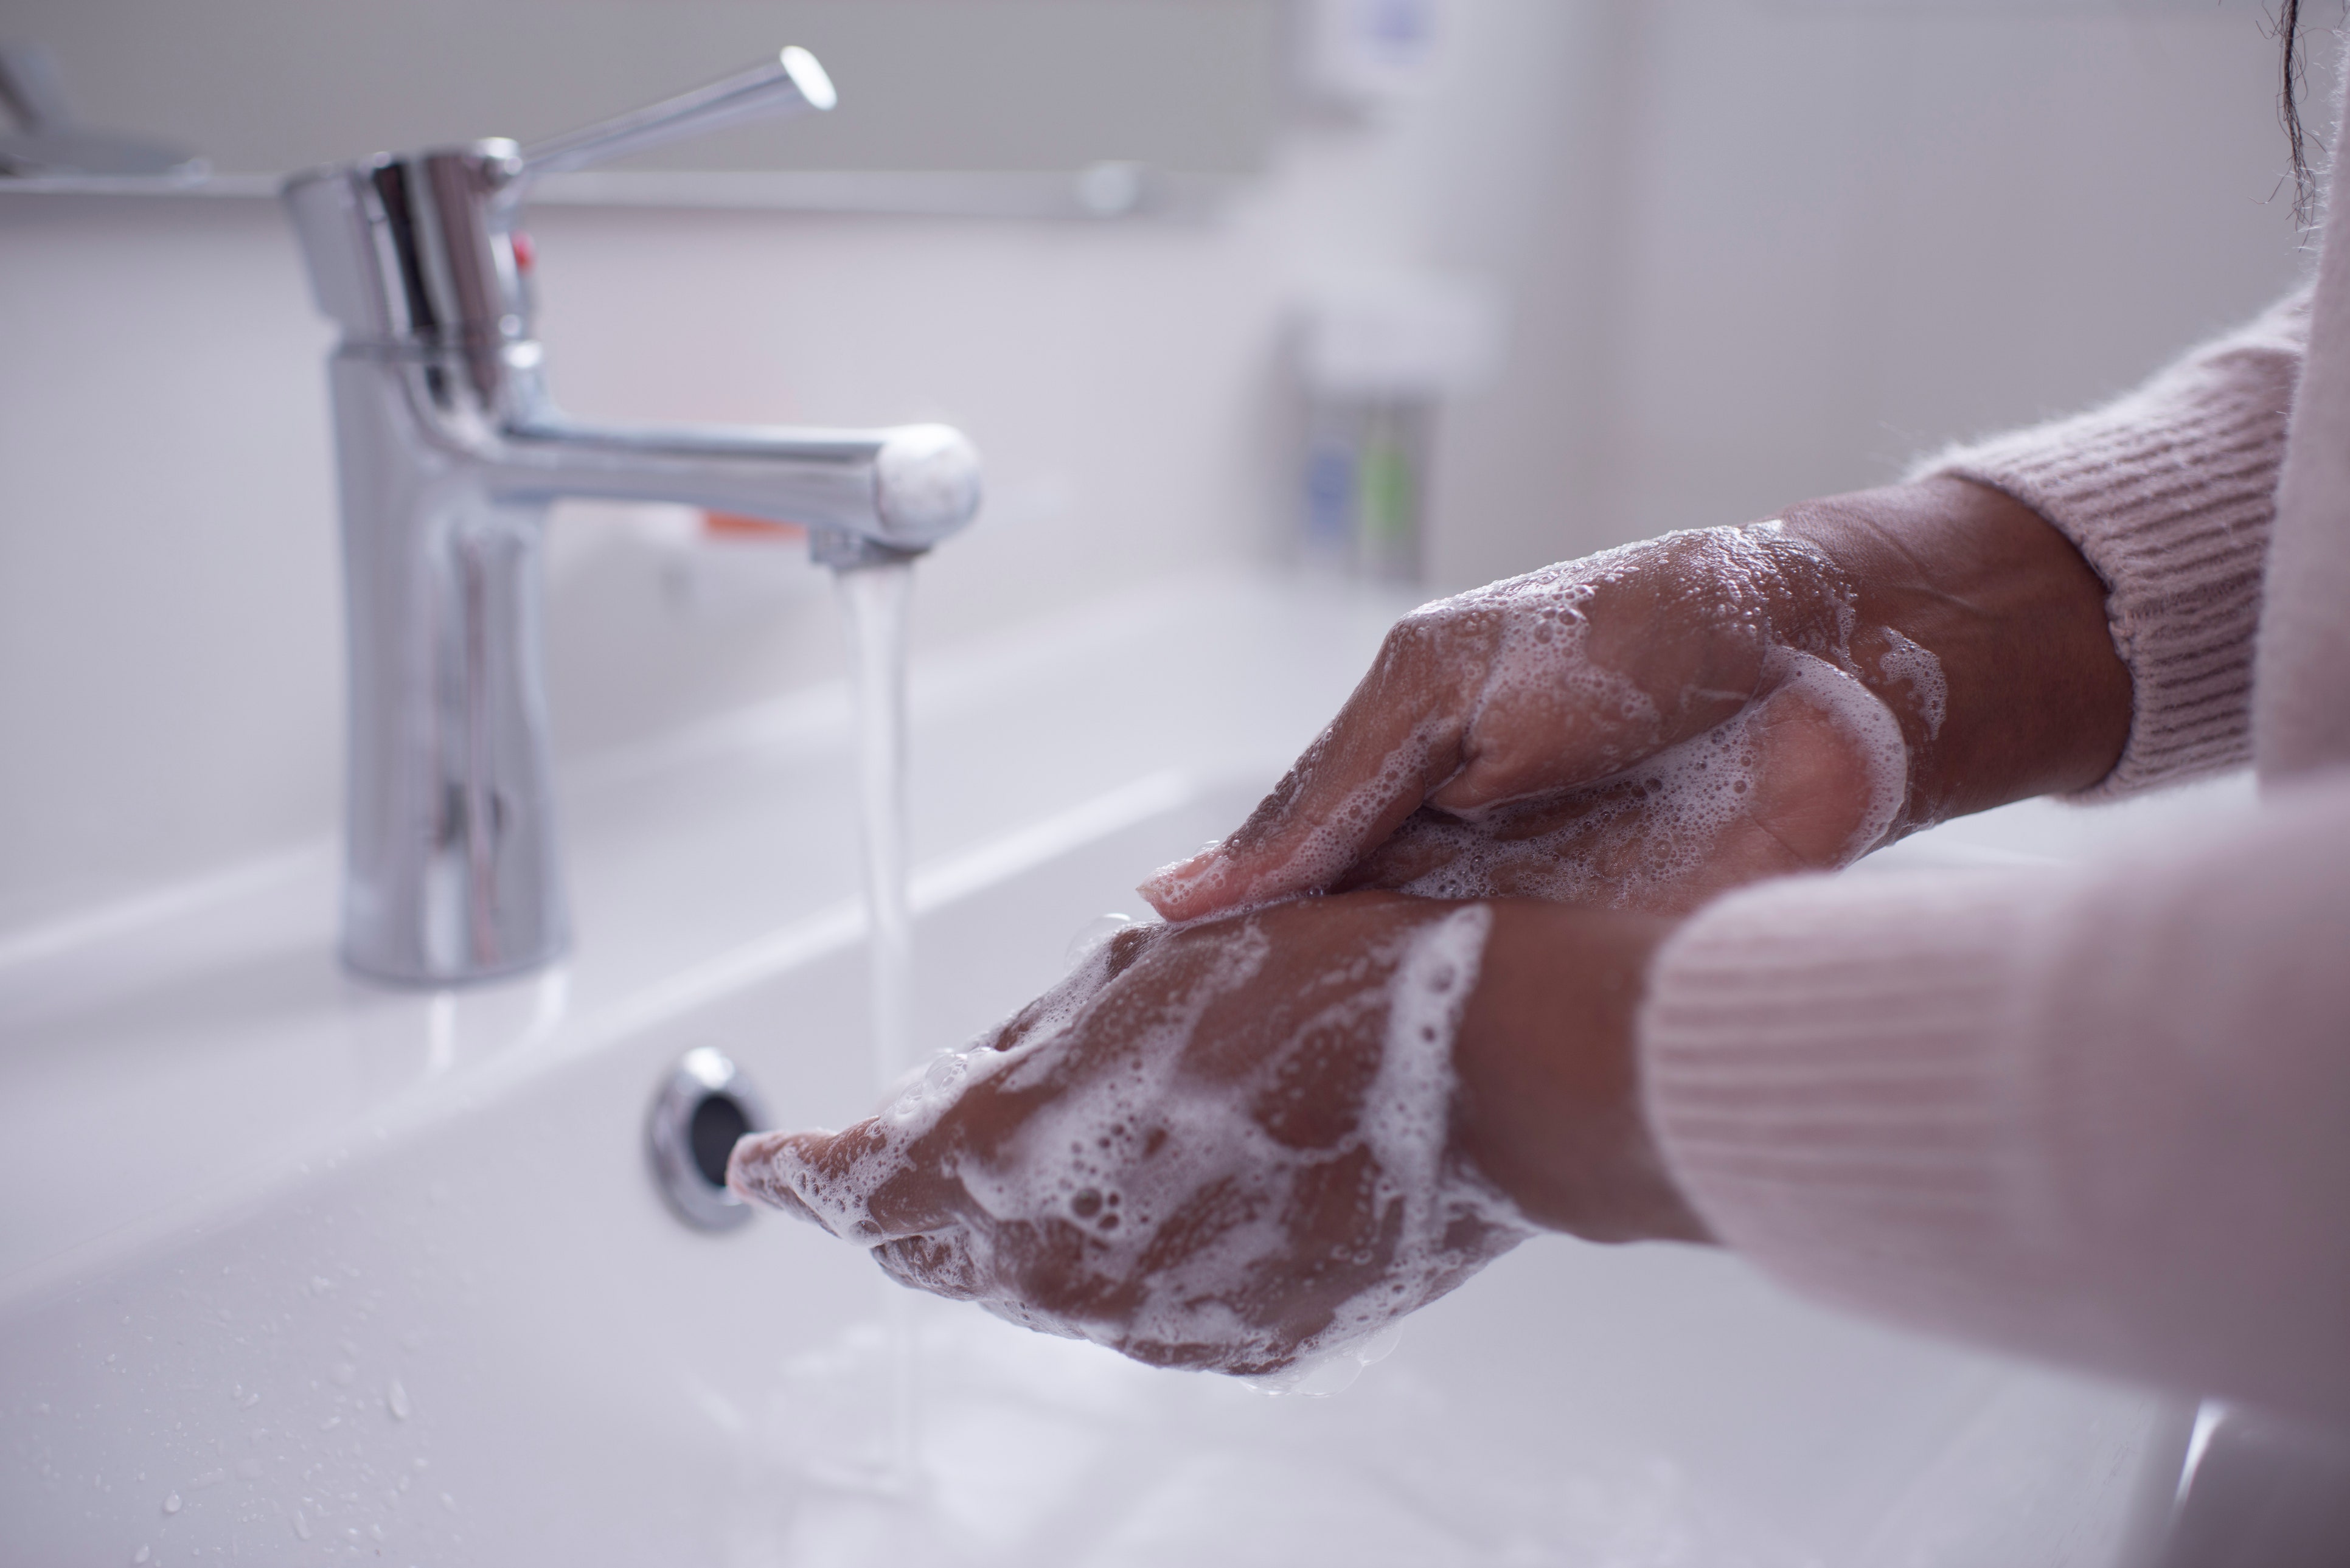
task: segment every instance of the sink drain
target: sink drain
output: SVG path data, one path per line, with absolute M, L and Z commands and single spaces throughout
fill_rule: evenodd
M 683 1055 L 654 1100 L 648 1121 L 648 1149 L 657 1183 L 672 1210 L 691 1226 L 714 1231 L 730 1230 L 749 1220 L 753 1211 L 724 1184 L 728 1157 L 738 1137 L 768 1126 L 764 1109 L 754 1088 L 732 1061 L 712 1047 L 700 1047 Z

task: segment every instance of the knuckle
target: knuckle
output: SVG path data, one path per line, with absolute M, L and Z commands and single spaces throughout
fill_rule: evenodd
M 1393 624 L 1382 639 L 1380 658 L 1383 664 L 1405 666 L 1438 660 L 1459 639 L 1460 616 L 1441 604 L 1414 610 Z
M 1156 947 L 1165 933 L 1167 928 L 1153 925 L 1129 927 L 1111 938 L 1107 977 L 1112 981 L 1124 974 Z

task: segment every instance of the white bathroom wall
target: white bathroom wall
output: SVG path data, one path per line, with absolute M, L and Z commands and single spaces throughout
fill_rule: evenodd
M 1551 143 L 1544 159 L 1452 159 L 1427 223 L 1432 257 L 1503 276 L 1518 306 L 1516 350 L 1498 385 L 1458 411 L 1439 453 L 1437 578 L 1467 583 L 1665 529 L 1754 518 L 1797 499 L 1882 483 L 1939 444 L 2072 409 L 2128 385 L 2191 341 L 2249 316 L 2293 280 L 2301 265 L 2276 109 L 2278 50 L 2253 0 L 1679 0 L 1572 8 L 1503 26 L 1503 10 L 1469 1 L 1462 75 Z M 2309 119 L 2322 137 L 2331 120 L 2334 5 L 2308 5 Z M 1535 28 L 1579 29 L 1580 49 L 1528 45 Z M 1524 210 L 1514 223 L 1485 215 L 1505 199 Z
M 274 214 L 260 203 L 0 196 L 0 922 L 12 922 L 254 852 L 318 830 L 338 790 L 338 611 L 328 436 L 320 370 L 329 337 L 307 309 L 296 261 Z
M 0 195 L 0 930 L 330 831 L 339 786 L 339 587 L 322 364 L 328 342 L 274 202 Z M 945 419 L 966 428 L 986 454 L 991 501 L 972 533 L 934 554 L 920 576 L 917 638 L 930 647 L 1131 586 L 1268 554 L 1281 496 L 1280 317 L 1291 264 L 1326 245 L 1368 256 L 1397 248 L 1388 146 L 1401 130 L 1329 126 L 1302 133 L 1280 169 L 1209 223 L 1065 223 L 547 207 L 533 213 L 554 386 L 576 412 L 606 418 L 852 423 Z M 793 545 L 682 546 L 673 517 L 583 505 L 558 509 L 550 532 L 550 691 L 559 750 L 569 756 L 608 748 L 837 672 L 839 636 L 825 583 Z
M 1792 498 L 1877 482 L 1940 439 L 2058 409 L 2125 384 L 2187 339 L 2251 310 L 2294 271 L 2272 109 L 2274 55 L 2251 5 L 1763 4 L 1762 0 L 1458 0 L 1449 70 L 1431 99 L 1371 121 L 1303 117 L 1286 129 L 1269 171 L 1208 223 L 1092 225 L 549 208 L 536 214 L 555 384 L 578 412 L 613 417 L 960 422 L 988 455 L 992 503 L 981 524 L 924 566 L 919 634 L 929 648 L 1180 572 L 1276 556 L 1289 504 L 1282 312 L 1299 283 L 1337 269 L 1418 265 L 1492 276 L 1509 298 L 1512 351 L 1497 384 L 1447 413 L 1435 463 L 1433 569 L 1440 583 L 1468 582 L 1666 527 L 1759 515 Z M 273 203 L 0 195 L 0 930 L 329 832 L 338 792 L 341 650 L 319 327 Z M 604 749 L 836 672 L 836 628 L 819 581 L 781 551 L 682 545 L 676 519 L 575 506 L 556 518 L 549 605 L 555 725 L 567 754 Z

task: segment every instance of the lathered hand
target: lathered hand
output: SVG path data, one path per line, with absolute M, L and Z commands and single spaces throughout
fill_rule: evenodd
M 1016 1323 L 1101 1343 L 1151 1364 L 1262 1376 L 1355 1344 L 1453 1287 L 1529 1232 L 1533 1224 L 1483 1176 L 1459 1137 L 1452 1049 L 1494 916 L 1490 909 L 1367 893 L 1276 907 L 1207 925 L 1130 928 L 1090 956 L 1069 979 L 965 1054 L 946 1057 L 885 1113 L 840 1132 L 761 1135 L 737 1147 L 730 1177 L 737 1189 L 870 1247 L 882 1267 L 907 1284 L 983 1304 Z
M 1400 621 L 1342 712 L 1231 838 L 1147 881 L 1142 891 L 1169 919 L 1186 919 L 1315 889 L 1387 886 L 1444 898 L 1519 894 L 1664 911 L 1686 910 L 1729 885 L 1792 870 L 1832 867 L 1941 817 L 2096 779 L 2110 767 L 2127 729 L 2128 683 L 2105 629 L 2102 587 L 2064 538 L 2015 501 L 1960 480 L 1939 479 L 1804 505 L 1767 524 L 1669 535 L 1440 601 Z

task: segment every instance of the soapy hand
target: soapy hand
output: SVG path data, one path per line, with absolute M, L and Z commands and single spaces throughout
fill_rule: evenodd
M 1725 888 L 1783 872 L 1835 867 L 1942 817 L 2058 788 L 2085 787 L 2110 768 L 2128 731 L 2129 684 L 2105 628 L 2103 587 L 2066 540 L 2020 503 L 1967 482 L 1946 477 L 1810 504 L 1766 524 L 1678 534 L 1536 572 L 1428 606 L 1399 622 L 1343 711 L 1236 833 L 1144 883 L 1141 891 L 1167 919 L 1183 920 L 1311 891 L 1380 886 L 1441 897 L 1524 895 L 1665 912 L 1687 911 Z
M 1907 800 L 1908 753 L 1898 708 L 1923 736 L 1939 720 L 1939 675 L 1932 659 L 1912 646 L 1882 645 L 1873 684 L 1855 654 L 1854 585 L 1824 552 L 1776 523 L 1679 534 L 1546 569 L 1425 606 L 1393 628 L 1375 663 L 1338 716 L 1240 830 L 1197 858 L 1163 870 L 1141 889 L 1170 919 L 1326 888 L 1386 887 L 1443 898 L 1515 894 L 1677 911 L 1736 881 L 1853 860 L 1894 831 Z
M 1479 1169 L 1458 1135 L 1452 1047 L 1478 978 L 1493 909 L 1365 894 L 1280 906 L 1204 925 L 1130 927 L 1083 960 L 1068 979 L 967 1053 L 942 1057 L 882 1114 L 839 1133 L 756 1135 L 737 1147 L 729 1178 L 737 1190 L 868 1246 L 899 1280 L 1042 1330 L 1093 1340 L 1151 1364 L 1263 1376 L 1358 1347 L 1395 1319 L 1451 1290 L 1534 1228 Z
M 1675 535 L 1438 604 L 1404 622 L 1336 721 L 1231 840 L 1147 885 L 1155 905 L 1188 924 L 1128 929 L 976 1049 L 941 1060 L 889 1109 L 841 1133 L 754 1135 L 734 1151 L 733 1187 L 865 1245 L 899 1280 L 1155 1363 L 1263 1376 L 1342 1352 L 1455 1285 L 1536 1227 L 1605 1241 L 1710 1238 L 1657 1151 L 1640 1105 L 1634 1023 L 1649 963 L 1678 910 L 1731 881 L 1798 867 L 1835 865 L 1922 823 L 2103 778 L 2127 739 L 2131 689 L 2105 624 L 2104 587 L 2068 542 L 2020 503 L 1963 481 L 1931 480 L 1800 507 L 1783 525 Z M 1463 905 L 1365 890 L 1275 904 L 1298 892 L 1380 884 L 1432 893 L 1534 893 Z

